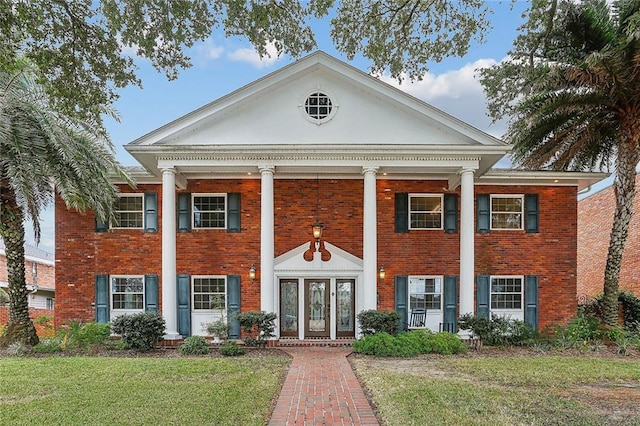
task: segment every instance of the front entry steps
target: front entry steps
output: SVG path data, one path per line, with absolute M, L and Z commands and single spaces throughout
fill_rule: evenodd
M 353 338 L 342 338 L 334 340 L 326 338 L 310 338 L 303 340 L 292 338 L 281 338 L 275 342 L 277 347 L 351 347 L 355 339 Z

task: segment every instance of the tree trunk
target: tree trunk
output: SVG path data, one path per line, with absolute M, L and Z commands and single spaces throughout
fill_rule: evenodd
M 19 341 L 28 345 L 36 345 L 39 340 L 33 323 L 29 315 L 28 302 L 28 294 L 25 277 L 25 266 L 24 245 L 25 241 L 24 216 L 21 207 L 17 204 L 16 195 L 5 175 L 0 174 L 0 236 L 4 239 L 9 287 L 9 321 L 6 327 L 4 334 L 0 340 L 0 345 L 5 346 L 13 342 Z
M 630 130 L 628 137 L 624 138 L 618 149 L 616 161 L 616 170 L 614 184 L 614 190 L 616 205 L 610 239 L 604 275 L 603 316 L 604 324 L 609 327 L 614 327 L 618 325 L 618 305 L 619 279 L 624 248 L 628 235 L 628 228 L 633 212 L 633 203 L 636 191 L 635 185 L 636 177 L 636 169 L 640 155 L 640 149 L 637 141 L 638 137 Z

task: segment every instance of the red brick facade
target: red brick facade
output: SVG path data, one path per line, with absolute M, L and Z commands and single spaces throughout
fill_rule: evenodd
M 539 329 L 551 324 L 565 322 L 576 313 L 577 188 L 573 186 L 475 186 L 475 194 L 539 194 L 539 234 L 520 231 L 493 231 L 487 234 L 475 234 L 476 274 L 497 275 L 537 275 L 539 285 Z M 93 215 L 67 211 L 62 202 L 56 202 L 56 255 L 58 260 L 56 322 L 58 326 L 72 319 L 93 320 L 95 316 L 94 303 L 95 274 L 155 274 L 161 277 L 161 233 L 145 233 L 141 230 L 118 229 L 103 233 L 95 232 Z M 359 179 L 319 179 L 294 179 L 275 178 L 274 185 L 275 257 L 309 241 L 312 225 L 316 220 L 316 199 L 318 203 L 317 219 L 324 224 L 323 236 L 325 240 L 358 257 L 363 257 L 363 181 Z M 189 180 L 185 191 L 195 193 L 241 193 L 241 233 L 230 233 L 225 230 L 196 230 L 177 234 L 177 274 L 240 275 L 242 280 L 241 295 L 243 311 L 260 309 L 260 277 L 252 284 L 247 278 L 251 264 L 260 265 L 260 179 L 223 180 Z M 448 234 L 441 230 L 426 230 L 396 233 L 394 226 L 394 197 L 396 193 L 445 193 L 447 181 L 425 181 L 387 180 L 381 175 L 377 181 L 377 213 L 378 263 L 387 270 L 385 282 L 378 282 L 378 309 L 394 309 L 394 275 L 460 275 L 460 233 Z M 158 185 L 138 185 L 137 192 L 154 192 L 158 194 L 158 206 L 162 206 L 162 186 Z
M 578 295 L 596 296 L 603 291 L 604 279 L 604 272 L 615 208 L 615 200 L 612 186 L 608 187 L 578 202 Z M 621 268 L 619 283 L 620 289 L 629 290 L 640 296 L 640 196 L 636 195 L 633 209 L 634 215 L 631 220 Z M 640 174 L 636 178 L 636 188 L 640 188 Z

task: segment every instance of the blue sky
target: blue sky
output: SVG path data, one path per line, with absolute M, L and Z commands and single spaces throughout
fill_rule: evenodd
M 120 121 L 106 120 L 106 127 L 116 148 L 117 159 L 124 165 L 136 165 L 135 160 L 124 150 L 123 146 L 141 136 L 199 107 L 217 99 L 295 60 L 288 57 L 260 59 L 245 39 L 237 38 L 225 38 L 219 30 L 205 42 L 197 45 L 190 51 L 193 67 L 181 71 L 178 80 L 167 81 L 164 75 L 156 72 L 146 60 L 136 59 L 143 88 L 129 87 L 120 90 L 120 98 L 114 107 L 119 111 Z M 440 63 L 429 64 L 430 71 L 421 81 L 413 83 L 405 80 L 399 88 L 492 135 L 501 137 L 505 129 L 504 123 L 492 124 L 486 114 L 485 98 L 481 87 L 475 76 L 477 68 L 495 64 L 505 57 L 516 35 L 517 27 L 522 24 L 521 14 L 529 2 L 517 2 L 512 10 L 509 2 L 492 1 L 490 5 L 494 10 L 492 17 L 493 27 L 488 33 L 485 44 L 472 46 L 468 54 L 462 58 L 450 58 Z M 313 24 L 319 49 L 346 62 L 346 57 L 336 52 L 329 37 L 329 27 L 327 19 Z M 54 252 L 54 217 L 51 209 L 43 215 L 40 248 Z M 369 62 L 361 58 L 357 58 L 350 64 L 364 71 L 368 70 Z M 27 243 L 33 244 L 33 231 L 27 223 Z M 382 79 L 394 85 L 399 84 L 383 75 Z

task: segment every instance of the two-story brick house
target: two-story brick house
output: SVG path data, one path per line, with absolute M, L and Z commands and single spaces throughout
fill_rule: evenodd
M 57 324 L 73 318 L 108 321 L 119 314 L 160 309 L 167 323 L 167 339 L 204 333 L 203 325 L 222 315 L 231 319 L 233 337 L 239 334 L 234 312 L 260 310 L 278 313 L 277 336 L 297 339 L 354 337 L 358 332 L 356 313 L 368 309 L 397 310 L 408 325 L 420 312 L 421 325 L 434 329 L 455 329 L 456 318 L 464 313 L 511 315 L 540 328 L 575 316 L 577 191 L 604 177 L 598 174 L 495 170 L 491 167 L 511 149 L 505 143 L 320 51 L 298 61 L 190 113 L 126 145 L 141 166 L 133 172 L 138 185 L 134 190 L 122 184 L 116 224 L 96 224 L 93 215 L 67 211 L 62 202 L 56 205 L 56 255 L 59 262 Z M 311 226 L 322 223 L 321 236 L 314 238 Z

